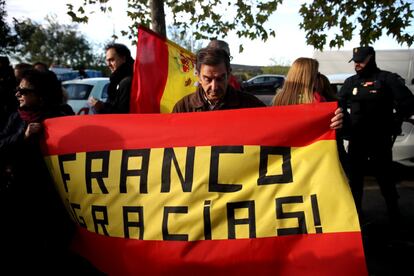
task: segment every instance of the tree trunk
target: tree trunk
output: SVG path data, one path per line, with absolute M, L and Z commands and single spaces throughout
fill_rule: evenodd
M 166 37 L 166 26 L 165 21 L 164 4 L 164 0 L 151 0 L 151 8 L 152 30 L 162 36 Z

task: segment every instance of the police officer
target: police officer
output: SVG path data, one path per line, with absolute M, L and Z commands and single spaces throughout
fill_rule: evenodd
M 392 148 L 395 137 L 400 133 L 402 120 L 412 114 L 414 105 L 414 96 L 406 86 L 403 79 L 397 74 L 381 70 L 377 66 L 375 59 L 375 50 L 371 47 L 358 47 L 353 49 L 353 57 L 349 62 L 353 61 L 356 74 L 348 78 L 339 92 L 340 102 L 344 110 L 350 107 L 349 147 L 348 151 L 350 160 L 350 184 L 357 209 L 360 215 L 363 193 L 363 180 L 368 158 L 372 165 L 372 169 L 386 202 L 388 212 L 391 220 L 398 220 L 400 216 L 398 205 L 398 195 L 392 175 Z

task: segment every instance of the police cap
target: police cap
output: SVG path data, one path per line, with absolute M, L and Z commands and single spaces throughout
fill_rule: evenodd
M 375 51 L 373 47 L 367 46 L 369 47 L 357 47 L 353 49 L 353 56 L 349 62 L 353 61 L 356 62 L 362 62 L 369 56 L 375 56 Z

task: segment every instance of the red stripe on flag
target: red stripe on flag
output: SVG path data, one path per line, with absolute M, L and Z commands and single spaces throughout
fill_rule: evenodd
M 72 246 L 73 250 L 82 255 L 101 271 L 111 275 L 248 275 L 325 275 L 348 276 L 367 275 L 367 273 L 360 232 L 349 232 L 282 236 L 278 237 L 249 239 L 197 241 L 193 242 L 167 241 L 146 241 L 130 239 L 108 237 L 90 232 L 79 227 L 75 241 Z
M 131 90 L 130 113 L 160 113 L 160 102 L 164 91 L 168 76 L 168 47 L 164 38 L 142 26 L 139 26 L 138 35 L 138 41 L 135 65 L 134 66 L 134 77 L 132 83 Z
M 44 155 L 64 154 L 78 152 L 90 152 L 104 150 L 179 147 L 222 145 L 244 145 L 285 146 L 296 147 L 305 146 L 319 140 L 335 139 L 335 132 L 329 129 L 330 121 L 334 114 L 336 103 L 319 103 L 306 105 L 256 108 L 222 111 L 173 114 L 123 114 L 63 117 L 50 119 L 45 121 L 45 138 Z

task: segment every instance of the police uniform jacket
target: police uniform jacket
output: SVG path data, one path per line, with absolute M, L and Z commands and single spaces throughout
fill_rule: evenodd
M 363 77 L 357 74 L 345 80 L 345 82 L 339 93 L 341 107 L 349 107 L 351 112 L 350 117 L 351 124 L 350 129 L 351 136 L 378 138 L 395 135 L 401 124 L 403 118 L 408 117 L 413 111 L 414 96 L 409 89 L 405 86 L 404 81 L 399 75 L 376 68 L 371 73 L 364 76 Z

